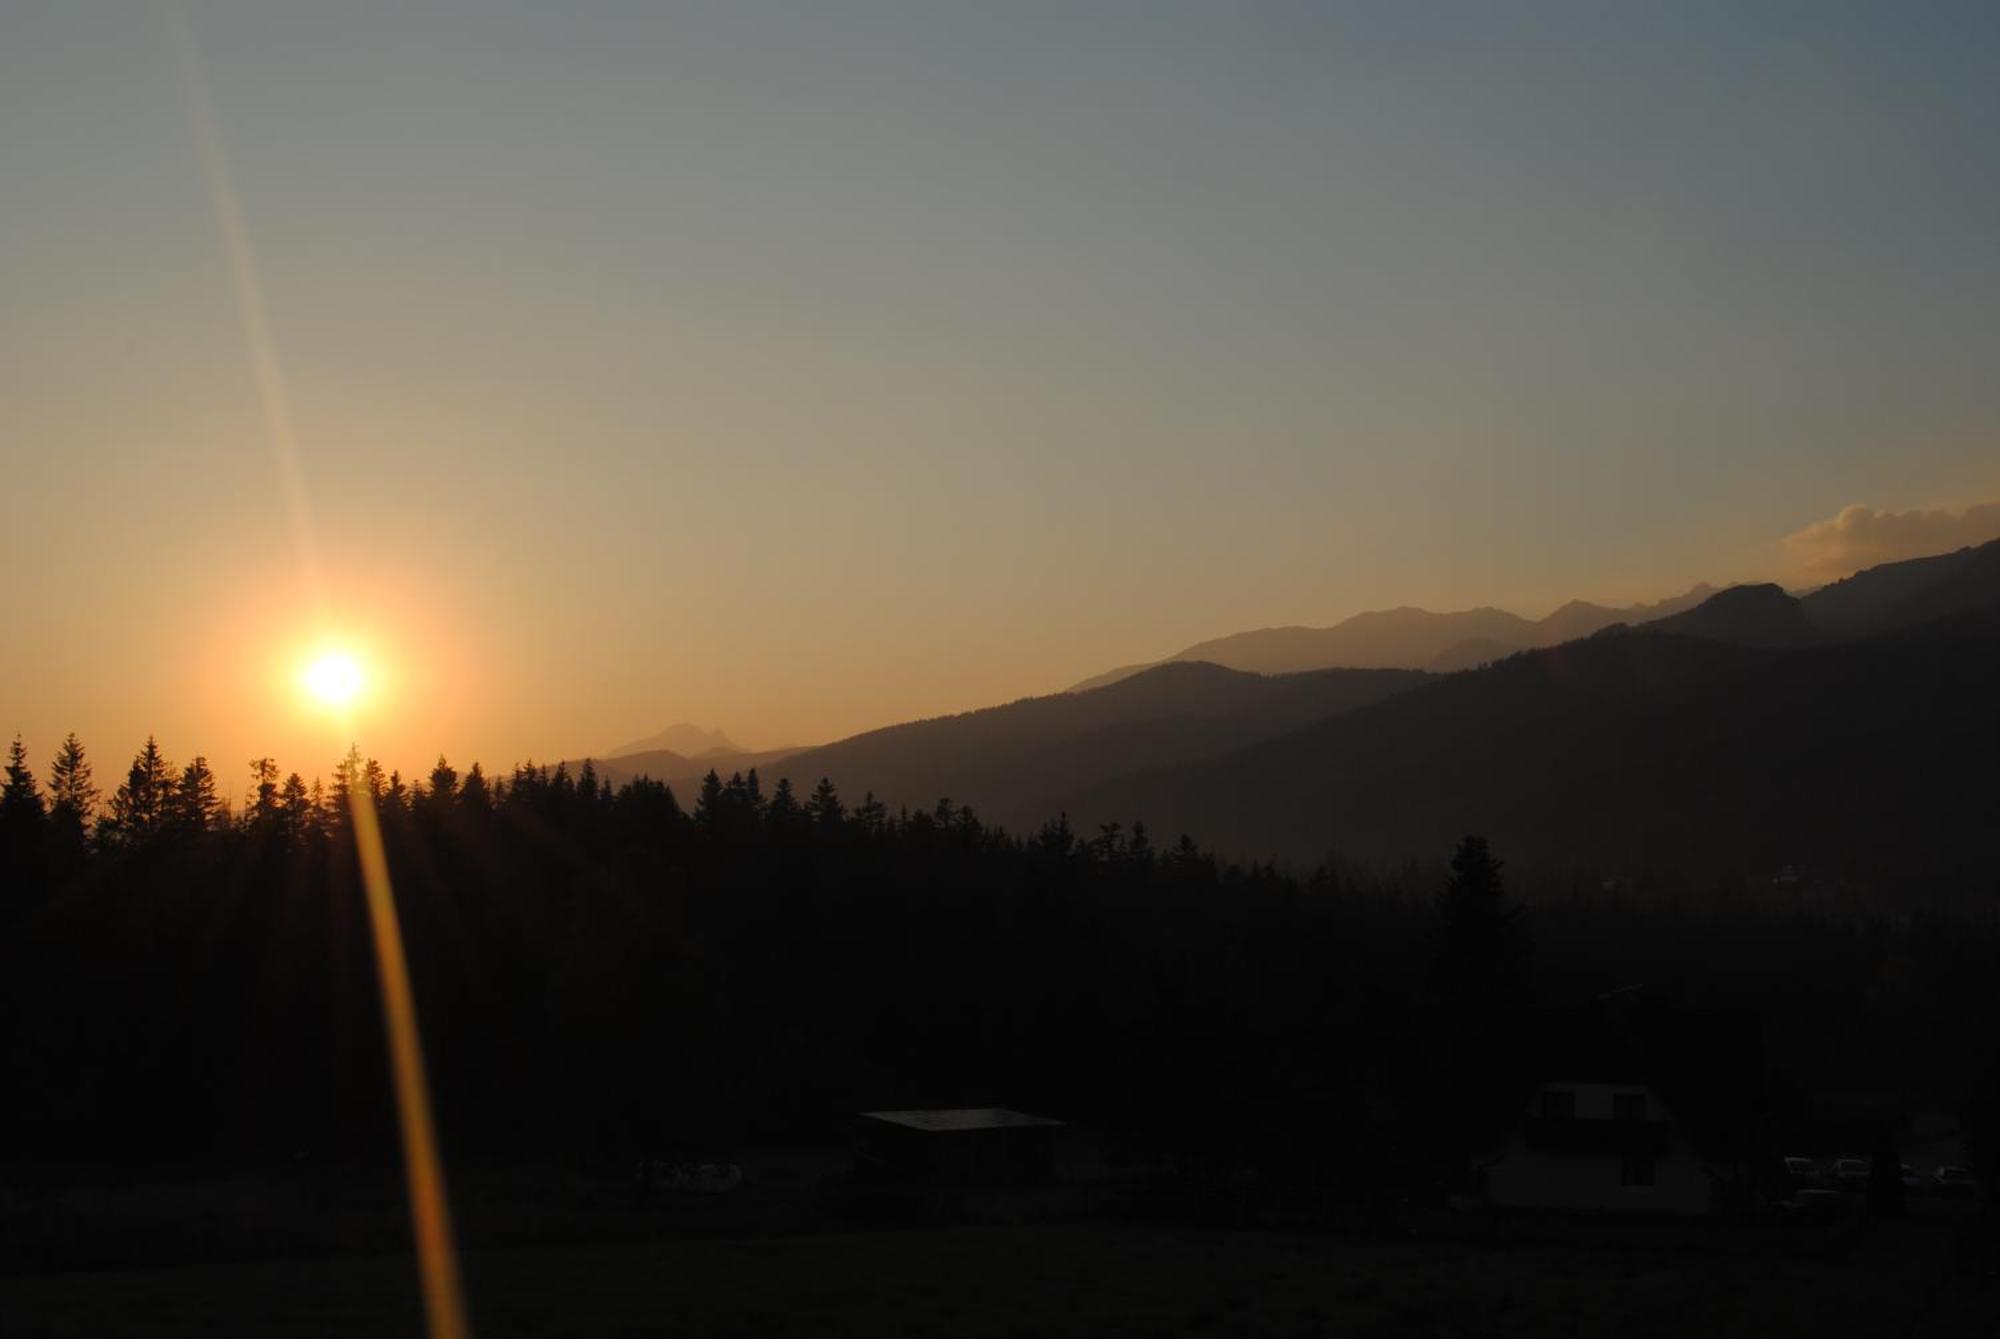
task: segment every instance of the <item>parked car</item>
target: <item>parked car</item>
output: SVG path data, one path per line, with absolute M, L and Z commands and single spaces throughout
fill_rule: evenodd
M 1808 1189 L 1821 1190 L 1831 1189 L 1830 1178 L 1822 1165 L 1813 1159 L 1799 1156 L 1791 1156 L 1783 1159 L 1784 1168 L 1794 1193 Z
M 1938 1167 L 1928 1180 L 1928 1188 L 1931 1193 L 1952 1198 L 1977 1198 L 1980 1192 L 1979 1182 L 1970 1170 L 1961 1166 L 1946 1165 Z
M 1835 1160 L 1831 1171 L 1836 1188 L 1844 1192 L 1859 1193 L 1865 1191 L 1869 1177 L 1869 1163 L 1867 1159 L 1856 1157 L 1843 1157 Z

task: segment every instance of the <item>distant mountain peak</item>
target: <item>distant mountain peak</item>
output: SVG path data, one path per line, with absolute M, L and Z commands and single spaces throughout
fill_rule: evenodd
M 1295 625 L 1261 628 L 1196 643 L 1159 662 L 1122 667 L 1071 685 L 1072 693 L 1103 687 L 1165 662 L 1208 661 L 1236 670 L 1265 674 L 1292 673 L 1335 668 L 1399 668 L 1451 672 L 1503 658 L 1516 652 L 1588 637 L 1614 623 L 1641 623 L 1687 611 L 1715 593 L 1715 588 L 1702 582 L 1678 597 L 1619 609 L 1577 599 L 1536 621 L 1490 605 L 1440 613 L 1408 604 L 1360 612 L 1326 628 Z
M 727 753 L 734 754 L 744 752 L 719 728 L 707 729 L 682 721 L 654 735 L 630 742 L 608 752 L 605 756 L 613 758 L 646 752 L 667 751 L 691 758 L 707 754 Z
M 1821 636 L 1799 601 L 1775 583 L 1755 583 L 1730 587 L 1714 594 L 1693 609 L 1646 624 L 1646 629 L 1752 646 L 1795 646 L 1817 641 Z

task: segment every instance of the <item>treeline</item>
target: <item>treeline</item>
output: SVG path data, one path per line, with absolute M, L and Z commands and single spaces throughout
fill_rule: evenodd
M 1990 927 L 1820 918 L 1704 902 L 1699 913 L 1560 889 L 1511 890 L 1482 842 L 1467 841 L 1453 863 L 1364 878 L 1329 867 L 1303 878 L 1219 862 L 1186 840 L 1156 845 L 1141 825 L 1076 832 L 1060 816 L 1030 834 L 1008 834 L 953 802 L 894 812 L 822 780 L 810 794 L 711 773 L 688 802 L 649 779 L 612 789 L 589 766 L 460 772 L 444 761 L 413 783 L 351 751 L 323 786 L 259 760 L 239 811 L 225 810 L 205 762 L 172 768 L 150 741 L 101 800 L 81 746 L 68 740 L 43 786 L 16 741 L 0 794 L 0 1048 L 11 1099 L 0 1107 L 6 1161 L 142 1164 L 390 1158 L 395 1147 L 368 923 L 355 860 L 351 807 L 359 799 L 380 815 L 447 1152 L 459 1157 L 621 1159 L 641 1149 L 715 1155 L 756 1141 L 825 1136 L 857 1109 L 997 1103 L 1081 1120 L 1201 1167 L 1249 1165 L 1346 1186 L 1417 1173 L 1509 1076 L 1484 1069 L 1515 1010 L 1639 984 L 1687 1004 L 1755 1008 L 1765 1017 L 1778 1118 L 1808 1128 L 1814 1088 L 1885 1089 L 1915 1105 L 1961 1106 L 1990 1083 L 1996 937 Z

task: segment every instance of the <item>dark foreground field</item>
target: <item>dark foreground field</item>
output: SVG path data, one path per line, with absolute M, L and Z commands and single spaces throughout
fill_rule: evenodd
M 1710 1234 L 1606 1222 L 1531 1220 L 1409 1227 L 1375 1236 L 1210 1229 L 1112 1221 L 748 1234 L 705 1230 L 606 1243 L 472 1249 L 464 1261 L 475 1331 L 482 1335 L 1099 1335 L 1987 1335 L 2000 1319 L 2000 1255 L 1974 1215 L 1927 1206 L 1905 1221 L 1811 1227 L 1750 1226 Z M 391 1253 L 318 1259 L 21 1274 L 0 1278 L 0 1334 L 21 1335 L 415 1335 L 421 1330 L 411 1263 Z

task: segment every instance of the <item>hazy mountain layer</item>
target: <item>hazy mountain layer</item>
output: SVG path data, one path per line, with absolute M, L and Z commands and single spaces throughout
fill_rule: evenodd
M 656 734 L 627 743 L 609 752 L 607 756 L 614 758 L 643 753 L 668 751 L 692 758 L 711 753 L 741 753 L 746 751 L 737 745 L 720 729 L 707 729 L 682 721 Z
M 1538 621 L 1490 607 L 1441 614 L 1412 607 L 1358 614 L 1329 628 L 1293 626 L 1255 630 L 1197 643 L 1158 663 L 1199 660 L 1258 673 L 1286 673 L 1328 668 L 1414 668 L 1444 672 L 1471 667 L 1523 649 L 1547 646 L 1589 635 L 1617 623 L 1639 623 L 1690 609 L 1715 592 L 1706 583 L 1670 600 L 1618 609 L 1574 600 Z M 1076 684 L 1072 692 L 1103 686 L 1147 667 L 1142 665 L 1122 667 Z

